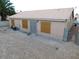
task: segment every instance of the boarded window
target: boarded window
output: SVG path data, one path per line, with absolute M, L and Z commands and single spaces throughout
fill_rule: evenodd
M 51 23 L 48 21 L 41 21 L 41 32 L 48 33 L 52 32 L 51 31 Z
M 11 20 L 11 26 L 15 26 L 15 24 L 14 20 Z
M 28 28 L 28 21 L 26 20 L 22 20 L 22 27 L 26 29 Z

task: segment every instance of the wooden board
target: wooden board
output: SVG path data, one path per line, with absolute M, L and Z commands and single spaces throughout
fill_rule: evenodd
M 41 21 L 41 32 L 50 33 L 51 31 L 51 22 L 47 21 Z
M 28 20 L 22 20 L 22 28 L 23 28 L 27 29 L 28 27 Z

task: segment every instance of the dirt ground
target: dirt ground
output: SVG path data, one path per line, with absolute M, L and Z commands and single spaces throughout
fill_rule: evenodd
M 79 59 L 79 46 L 78 46 L 71 42 L 61 42 L 63 43 L 56 42 L 52 40 L 52 44 L 48 44 L 46 41 L 46 43 L 43 41 L 39 41 L 43 39 L 38 40 L 36 39 L 31 38 L 33 37 L 27 36 L 26 34 L 19 32 L 14 31 L 16 32 L 13 31 L 0 31 L 0 59 Z

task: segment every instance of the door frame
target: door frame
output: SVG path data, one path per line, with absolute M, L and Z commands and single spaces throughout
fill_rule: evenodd
M 22 27 L 22 19 L 20 23 L 21 25 L 21 30 L 25 31 L 26 32 L 30 32 L 30 20 L 26 19 L 28 22 L 28 28 L 26 29 Z
M 37 34 L 45 36 L 52 37 L 52 32 L 51 30 L 53 29 L 52 28 L 52 22 L 50 20 L 51 24 L 51 28 L 50 32 L 51 31 L 50 33 L 47 33 L 41 32 L 41 21 L 39 21 L 37 25 L 37 31 L 38 33 Z
M 35 20 L 30 20 L 30 32 L 36 34 L 37 32 L 37 22 L 39 21 Z M 34 29 L 35 29 L 35 30 L 34 31 Z

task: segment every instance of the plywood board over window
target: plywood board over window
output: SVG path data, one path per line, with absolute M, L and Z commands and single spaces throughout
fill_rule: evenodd
M 22 20 L 22 28 L 27 29 L 28 27 L 28 20 Z
M 51 22 L 49 21 L 41 21 L 41 32 L 48 33 L 52 32 L 51 31 Z
M 14 20 L 11 20 L 11 26 L 15 26 L 15 24 Z

